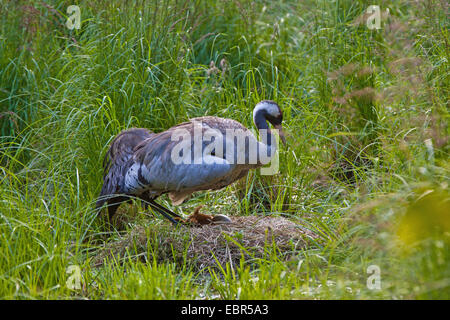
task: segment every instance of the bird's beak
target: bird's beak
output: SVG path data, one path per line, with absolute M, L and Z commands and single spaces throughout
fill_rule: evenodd
M 281 124 L 279 125 L 274 125 L 274 128 L 278 130 L 279 136 L 283 144 L 286 145 L 286 138 L 282 127 Z

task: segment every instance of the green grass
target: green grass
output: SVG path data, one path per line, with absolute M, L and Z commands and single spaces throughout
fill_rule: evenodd
M 450 299 L 449 125 L 448 8 L 443 1 L 252 1 L 141 1 L 70 1 L 0 1 L 0 298 L 5 299 L 236 299 Z M 319 235 L 314 243 L 285 262 L 275 253 L 264 259 L 242 263 L 238 266 L 199 271 L 184 263 L 146 261 L 131 258 L 122 262 L 112 260 L 99 269 L 91 266 L 90 260 L 103 245 L 120 237 L 116 232 L 103 241 L 101 224 L 95 217 L 94 204 L 102 184 L 102 159 L 113 136 L 128 127 L 145 127 L 157 132 L 195 116 L 212 115 L 236 119 L 253 129 L 251 110 L 262 99 L 275 99 L 283 109 L 289 146 L 280 151 L 280 173 L 266 178 L 254 172 L 240 182 L 221 191 L 200 194 L 176 209 L 188 212 L 201 203 L 207 212 L 242 216 L 282 211 Z M 357 20 L 371 4 L 379 4 L 382 11 L 389 7 L 389 17 L 381 21 L 381 30 L 370 30 Z M 67 7 L 79 2 L 82 18 L 81 30 L 66 29 Z M 378 265 L 381 271 L 381 291 L 367 288 L 367 266 Z M 82 281 L 80 290 L 67 288 L 68 266 L 80 266 Z M 139 215 L 126 227 L 153 222 L 147 215 Z M 139 206 L 123 207 L 132 212 L 140 211 Z M 214 72 L 211 62 L 219 69 Z

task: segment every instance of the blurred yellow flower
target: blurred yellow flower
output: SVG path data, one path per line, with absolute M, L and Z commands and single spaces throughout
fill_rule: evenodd
M 406 244 L 411 245 L 419 241 L 429 238 L 444 238 L 449 239 L 450 231 L 450 198 L 447 190 L 437 189 L 421 189 L 416 193 L 420 195 L 413 201 L 408 204 L 405 214 L 400 220 L 399 226 L 397 232 L 400 239 Z

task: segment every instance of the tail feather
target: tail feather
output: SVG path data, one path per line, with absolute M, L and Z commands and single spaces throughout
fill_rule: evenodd
M 130 162 L 130 160 L 133 156 L 136 147 L 143 141 L 151 137 L 153 133 L 146 129 L 135 128 L 122 131 L 116 136 L 112 142 L 103 160 L 103 185 L 99 196 L 96 202 L 96 208 L 99 209 L 112 198 L 112 195 L 122 192 L 121 191 L 124 180 L 124 169 Z

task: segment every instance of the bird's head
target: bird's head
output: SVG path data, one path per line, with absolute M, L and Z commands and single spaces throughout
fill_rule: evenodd
M 268 129 L 267 121 L 272 124 L 274 128 L 278 130 L 281 141 L 286 145 L 286 140 L 285 135 L 283 131 L 282 125 L 283 115 L 282 111 L 278 105 L 278 104 L 273 101 L 269 100 L 264 100 L 255 105 L 253 112 L 253 120 L 256 126 L 259 130 L 264 129 Z

